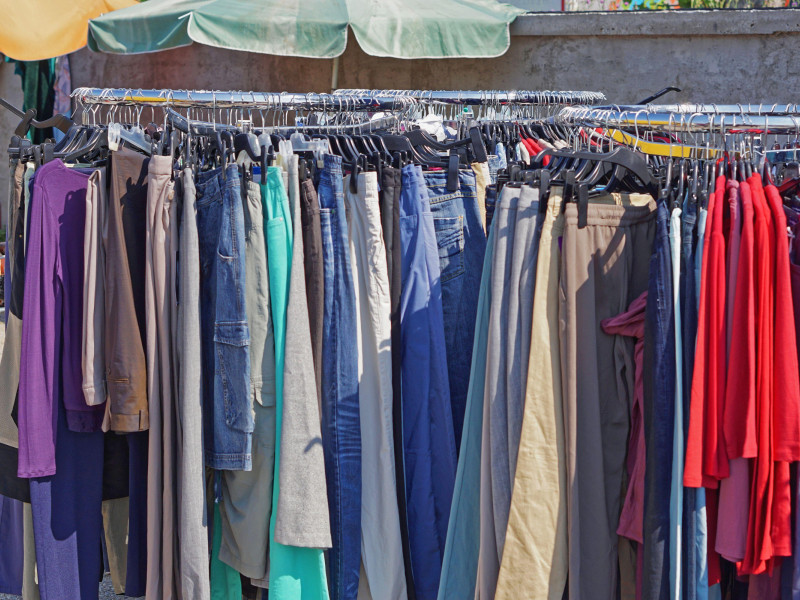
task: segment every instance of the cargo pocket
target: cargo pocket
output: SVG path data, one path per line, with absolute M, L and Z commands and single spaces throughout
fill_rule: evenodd
M 215 377 L 220 384 L 224 408 L 225 422 L 227 426 L 240 431 L 252 432 L 253 426 L 252 405 L 250 391 L 250 381 L 247 367 L 248 363 L 249 330 L 246 322 L 222 322 L 215 324 L 215 332 L 214 339 L 217 356 L 217 370 Z
M 461 275 L 465 272 L 464 257 L 464 247 L 463 216 L 434 218 L 434 225 L 437 241 L 442 283 Z

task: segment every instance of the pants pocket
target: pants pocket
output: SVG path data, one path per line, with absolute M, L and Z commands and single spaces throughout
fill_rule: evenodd
M 214 396 L 223 398 L 225 424 L 229 427 L 240 431 L 253 432 L 253 420 L 250 391 L 249 360 L 249 330 L 246 322 L 240 322 L 221 322 L 216 324 L 214 338 L 217 363 L 217 371 L 215 375 L 215 385 L 221 393 Z
M 463 216 L 455 217 L 434 217 L 434 225 L 437 241 L 442 283 L 465 273 L 464 256 L 464 245 Z

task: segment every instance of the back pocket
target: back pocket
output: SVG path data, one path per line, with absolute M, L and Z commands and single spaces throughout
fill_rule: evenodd
M 465 272 L 464 259 L 464 247 L 463 216 L 455 217 L 434 217 L 434 226 L 436 234 L 439 256 L 442 282 L 455 278 Z

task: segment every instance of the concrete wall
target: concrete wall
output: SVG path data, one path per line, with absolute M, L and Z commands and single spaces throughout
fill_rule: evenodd
M 664 100 L 725 103 L 800 102 L 800 62 L 795 58 L 800 44 L 800 10 L 786 10 L 577 13 L 544 13 L 521 16 L 512 26 L 512 44 L 505 56 L 482 60 L 403 60 L 376 58 L 365 55 L 351 35 L 340 63 L 338 86 L 344 88 L 445 89 L 564 89 L 604 91 L 610 103 L 634 103 L 671 84 L 683 88 L 681 94 L 672 94 Z M 330 91 L 332 61 L 278 57 L 230 51 L 196 45 L 164 52 L 132 56 L 103 55 L 83 49 L 70 56 L 73 86 L 276 91 Z M 18 79 L 9 76 L 9 65 L 0 65 L 0 96 L 13 98 L 20 104 Z M 0 120 L 0 140 L 9 138 L 9 128 Z M 0 169 L 0 190 L 5 190 L 4 175 Z

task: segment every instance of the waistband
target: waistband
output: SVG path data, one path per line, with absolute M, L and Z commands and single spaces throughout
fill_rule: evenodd
M 149 174 L 157 176 L 160 175 L 164 175 L 171 176 L 173 163 L 172 162 L 172 156 L 167 156 L 155 155 L 150 158 L 148 169 Z
M 535 204 L 538 206 L 539 199 L 540 197 L 539 188 L 528 186 L 522 186 L 522 188 L 519 197 L 518 206 L 518 210 L 525 210 Z
M 394 187 L 400 187 L 401 183 L 401 170 L 393 167 L 384 167 L 382 170 L 382 178 L 381 185 L 383 188 Z
M 518 207 L 520 197 L 522 189 L 507 185 L 503 187 L 500 197 L 497 203 L 496 210 L 516 210 Z
M 446 187 L 448 176 L 447 170 L 440 171 L 424 171 L 424 177 L 425 182 L 428 187 Z M 476 186 L 476 175 L 471 169 L 459 169 L 458 176 L 460 189 L 458 191 L 463 193 L 467 190 L 462 189 L 462 186 L 467 186 L 471 188 L 469 191 L 474 194 Z
M 377 172 L 363 172 L 358 174 L 357 179 L 359 197 L 363 197 L 369 200 L 378 201 L 378 187 Z M 349 183 L 351 175 L 347 175 L 344 179 L 344 183 L 345 189 L 349 189 Z
M 656 215 L 656 201 L 650 196 L 646 194 L 610 194 L 588 201 L 586 225 L 617 226 L 626 226 L 633 225 L 654 219 Z M 578 208 L 576 203 L 571 202 L 566 205 L 565 212 L 565 225 L 578 225 Z M 552 193 L 549 202 L 553 201 Z
M 421 167 L 417 165 L 409 164 L 402 168 L 401 176 L 403 181 L 403 188 L 406 185 L 420 185 L 425 186 L 425 179 Z
M 197 198 L 196 201 L 198 205 L 208 204 L 213 201 L 222 201 L 222 190 L 241 190 L 241 185 L 238 166 L 234 165 L 229 165 L 226 169 L 226 177 L 224 181 L 222 179 L 222 167 L 218 167 L 212 170 L 198 173 L 196 180 L 195 186 Z

